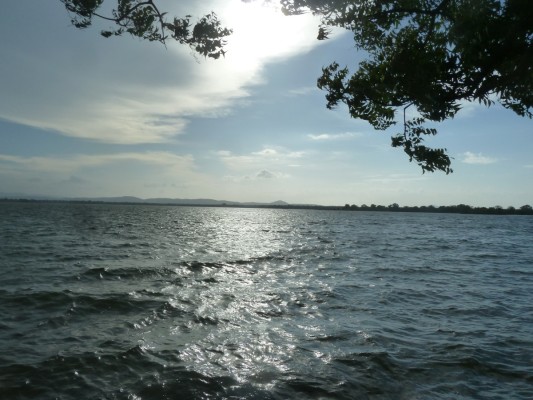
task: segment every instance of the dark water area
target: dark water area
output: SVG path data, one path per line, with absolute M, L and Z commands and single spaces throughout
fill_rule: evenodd
M 533 217 L 504 216 L 178 207 L 136 205 L 16 203 L 1 203 L 0 208 L 0 399 L 473 399 L 533 399 Z

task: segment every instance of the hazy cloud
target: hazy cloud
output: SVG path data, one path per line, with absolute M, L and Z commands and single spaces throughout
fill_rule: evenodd
M 286 167 L 295 165 L 295 161 L 304 157 L 305 152 L 301 151 L 288 151 L 284 149 L 267 147 L 259 151 L 251 153 L 247 155 L 236 155 L 226 151 L 219 152 L 217 153 L 221 160 L 229 169 L 244 172 L 242 173 L 251 174 L 251 171 L 264 170 L 269 170 L 272 168 L 282 169 Z
M 121 153 L 88 155 L 84 154 L 57 156 L 23 157 L 0 154 L 0 187 L 3 191 L 14 192 L 29 191 L 21 182 L 40 177 L 39 182 L 31 185 L 31 191 L 39 194 L 68 196 L 131 195 L 142 197 L 170 197 L 179 195 L 188 196 L 194 195 L 199 189 L 213 186 L 213 179 L 197 170 L 193 155 L 178 155 L 167 152 L 123 152 Z
M 15 165 L 22 169 L 43 172 L 61 172 L 77 170 L 88 167 L 95 167 L 113 163 L 128 161 L 135 161 L 148 164 L 163 166 L 168 166 L 186 168 L 192 168 L 194 163 L 193 157 L 189 155 L 181 156 L 165 152 L 153 152 L 137 153 L 132 152 L 128 153 L 121 153 L 93 155 L 78 155 L 59 157 L 28 157 L 5 155 L 0 154 L 0 163 L 5 163 Z
M 361 137 L 362 135 L 361 133 L 353 132 L 344 132 L 346 133 L 330 134 L 326 133 L 322 134 L 311 134 L 307 135 L 311 140 L 318 141 L 326 141 L 343 140 Z
M 262 150 L 257 152 L 253 152 L 252 155 L 262 156 L 269 157 L 277 156 L 278 154 L 278 152 L 274 149 L 270 148 L 266 148 Z
M 230 181 L 236 183 L 250 182 L 267 181 L 277 179 L 287 178 L 290 176 L 281 172 L 266 170 L 266 169 L 258 172 L 252 175 L 248 174 L 240 176 L 230 175 L 226 175 L 224 178 L 225 181 Z
M 289 90 L 288 94 L 292 96 L 309 95 L 307 94 L 313 93 L 317 91 L 317 87 L 315 86 L 307 86 L 305 87 L 297 88 Z
M 256 176 L 257 178 L 264 179 L 271 179 L 275 177 L 275 175 L 271 172 L 267 170 L 261 170 Z
M 478 101 L 474 101 L 460 100 L 459 104 L 461 108 L 457 114 L 457 118 L 470 117 L 479 112 L 487 108 L 488 107 Z M 489 100 L 498 105 L 498 95 L 494 94 L 489 95 Z
M 89 182 L 85 179 L 77 176 L 72 175 L 67 179 L 63 182 L 66 183 L 79 185 L 77 184 L 84 184 Z
M 420 181 L 425 181 L 429 179 L 427 175 L 411 174 L 398 174 L 395 173 L 391 174 L 384 174 L 369 176 L 363 179 L 366 182 L 382 184 L 390 185 L 393 184 L 402 184 L 407 182 Z

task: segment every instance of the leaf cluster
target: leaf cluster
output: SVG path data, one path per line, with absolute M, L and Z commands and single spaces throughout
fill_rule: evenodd
M 404 151 L 409 157 L 410 162 L 415 160 L 421 168 L 423 172 L 434 172 L 439 169 L 447 174 L 452 173 L 450 157 L 446 154 L 446 149 L 440 148 L 430 148 L 422 144 L 425 136 L 437 135 L 437 130 L 433 128 L 427 128 L 422 125 L 427 121 L 423 118 L 416 118 L 404 122 L 404 130 L 403 134 L 398 134 L 392 137 L 392 147 L 403 147 Z
M 104 0 L 60 0 L 64 5 L 71 16 L 71 21 L 74 26 L 82 29 L 91 26 L 94 18 L 105 20 L 113 23 L 113 28 L 101 31 L 103 37 L 120 36 L 126 33 L 139 38 L 150 41 L 157 41 L 165 44 L 169 37 L 175 40 L 181 44 L 185 44 L 189 46 L 202 56 L 217 59 L 225 54 L 224 47 L 226 43 L 225 38 L 231 34 L 231 30 L 222 26 L 216 15 L 212 13 L 206 15 L 199 19 L 195 24 L 191 23 L 191 15 L 180 18 L 167 19 L 166 13 L 160 12 L 153 0 L 113 0 L 116 4 L 108 16 L 100 12 Z

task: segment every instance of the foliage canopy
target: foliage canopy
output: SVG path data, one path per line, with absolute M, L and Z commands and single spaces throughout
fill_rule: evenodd
M 403 131 L 392 137 L 392 146 L 403 148 L 411 160 L 415 160 L 424 172 L 441 170 L 447 173 L 452 172 L 450 159 L 445 149 L 425 147 L 423 139 L 437 133 L 436 129 L 423 127 L 426 122 L 439 122 L 455 116 L 464 102 L 476 101 L 488 106 L 497 101 L 520 116 L 533 117 L 533 8 L 529 0 L 280 0 L 284 12 L 289 15 L 311 12 L 322 17 L 317 39 L 327 39 L 332 27 L 340 27 L 352 31 L 357 50 L 363 50 L 367 56 L 353 73 L 335 62 L 323 68 L 323 72 L 317 83 L 319 88 L 326 90 L 327 108 L 334 108 L 340 103 L 346 104 L 352 117 L 366 120 L 378 130 L 386 129 L 403 120 Z M 60 0 L 72 16 L 72 24 L 82 29 L 90 25 L 94 16 L 113 22 L 116 29 L 101 32 L 106 37 L 126 33 L 145 39 L 164 43 L 169 36 L 180 43 L 189 45 L 204 57 L 218 58 L 224 54 L 224 39 L 232 31 L 222 27 L 214 12 L 205 16 L 192 26 L 189 15 L 168 21 L 152 0 L 107 0 L 117 5 L 108 17 L 98 12 L 104 0 Z M 405 113 L 411 106 L 420 116 L 408 120 Z
M 328 27 L 342 27 L 353 32 L 356 47 L 368 53 L 368 58 L 359 64 L 358 69 L 353 73 L 334 62 L 323 69 L 323 74 L 318 80 L 318 86 L 327 91 L 327 107 L 332 108 L 341 103 L 347 104 L 351 117 L 365 119 L 377 129 L 386 129 L 396 123 L 398 110 L 403 114 L 403 131 L 392 138 L 392 146 L 401 148 L 426 171 L 442 170 L 451 173 L 450 160 L 445 149 L 432 149 L 423 145 L 424 136 L 437 134 L 436 130 L 422 127 L 425 121 L 439 122 L 455 116 L 463 102 L 479 101 L 488 107 L 496 101 L 521 116 L 532 117 L 533 99 L 533 8 L 530 0 L 357 0 L 353 1 L 333 0 L 281 0 L 285 14 L 298 14 L 309 11 L 322 17 L 322 25 L 319 29 L 319 39 L 328 38 Z M 404 113 L 412 105 L 421 116 L 407 121 Z

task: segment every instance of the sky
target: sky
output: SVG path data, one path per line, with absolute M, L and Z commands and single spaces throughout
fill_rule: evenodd
M 231 201 L 266 202 L 281 200 L 295 204 L 345 205 L 350 204 L 450 205 L 463 203 L 475 206 L 516 206 L 533 203 L 533 122 L 499 106 L 488 107 L 467 103 L 454 119 L 437 125 L 439 134 L 426 142 L 431 147 L 447 147 L 455 173 L 423 173 L 417 163 L 410 163 L 402 150 L 390 147 L 390 136 L 401 128 L 377 132 L 366 122 L 350 118 L 345 106 L 328 111 L 324 92 L 315 87 L 322 68 L 334 61 L 353 67 L 363 59 L 348 32 L 335 31 L 329 41 L 316 41 L 318 20 L 310 15 L 285 17 L 273 5 L 237 0 L 185 0 L 180 2 L 159 0 L 160 8 L 178 16 L 200 16 L 214 10 L 225 25 L 233 29 L 224 59 L 210 61 L 195 55 L 188 47 L 170 42 L 165 46 L 126 36 L 106 39 L 99 35 L 99 29 L 110 27 L 106 23 L 83 30 L 75 29 L 61 1 L 3 0 L 0 23 L 0 195 L 80 197 L 135 196 L 142 198 L 208 198 Z

